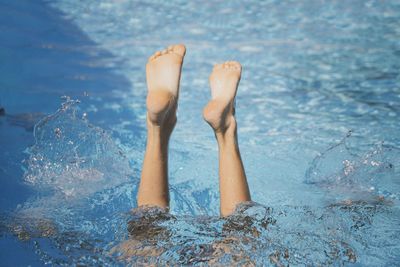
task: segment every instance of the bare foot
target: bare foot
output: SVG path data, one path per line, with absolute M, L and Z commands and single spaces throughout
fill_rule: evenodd
M 234 116 L 234 102 L 238 85 L 241 75 L 241 66 L 239 62 L 233 61 L 229 61 L 224 63 L 215 65 L 209 79 L 210 83 L 212 100 L 206 105 L 203 111 L 204 118 L 216 132 L 224 133 L 231 128 L 236 128 L 236 122 Z
M 146 66 L 146 74 L 148 90 L 147 102 L 148 122 L 154 126 L 170 126 L 167 128 L 173 128 L 176 122 L 176 116 L 177 100 L 179 93 L 179 86 L 182 64 L 186 49 L 184 45 L 178 44 L 180 45 L 173 45 L 162 51 L 158 51 L 150 57 Z

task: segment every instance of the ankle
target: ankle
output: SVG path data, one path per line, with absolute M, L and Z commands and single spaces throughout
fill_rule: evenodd
M 232 114 L 229 119 L 229 123 L 227 124 L 225 128 L 214 129 L 214 132 L 217 140 L 219 144 L 223 144 L 229 142 L 235 142 L 236 144 L 237 136 L 237 125 L 235 117 Z
M 163 146 L 168 145 L 170 137 L 174 128 L 175 123 L 171 125 L 161 124 L 163 125 L 153 124 L 148 117 L 147 122 L 147 137 L 148 143 L 153 144 L 159 144 Z
M 169 92 L 165 90 L 159 90 L 155 91 L 149 91 L 146 101 L 147 110 L 147 114 L 148 120 L 151 124 L 160 126 L 166 123 L 173 121 L 174 114 L 176 109 L 176 101 L 175 97 Z
M 232 128 L 235 128 L 236 126 L 234 115 L 234 109 L 231 102 L 227 104 L 220 100 L 211 100 L 206 106 L 203 111 L 203 116 L 206 122 L 211 126 L 215 133 L 220 133 L 224 134 Z

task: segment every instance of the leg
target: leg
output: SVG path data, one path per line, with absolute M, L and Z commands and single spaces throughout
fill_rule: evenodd
M 219 165 L 220 187 L 220 207 L 221 215 L 224 216 L 231 214 L 237 205 L 243 202 L 251 200 L 245 172 L 240 154 L 237 137 L 237 127 L 234 115 L 234 101 L 241 73 L 241 66 L 238 62 L 230 61 L 215 66 L 210 76 L 210 83 L 212 99 L 204 109 L 203 116 L 213 129 L 218 143 L 219 151 Z
M 164 50 L 156 52 L 149 60 L 146 66 L 146 75 L 148 88 L 147 105 L 147 142 L 142 171 L 141 179 L 137 196 L 138 206 L 142 206 L 146 205 L 167 208 L 169 207 L 168 174 L 168 147 L 169 139 L 176 122 L 176 115 L 177 103 L 182 62 L 186 51 L 184 45 L 173 45 Z

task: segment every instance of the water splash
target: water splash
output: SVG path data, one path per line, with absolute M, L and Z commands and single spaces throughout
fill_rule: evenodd
M 380 143 L 374 146 L 364 153 L 360 153 L 347 145 L 351 136 L 351 131 L 350 133 L 338 143 L 330 147 L 315 158 L 311 163 L 305 174 L 305 183 L 310 184 L 317 185 L 336 197 L 362 198 L 371 197 L 385 197 L 393 199 L 399 199 L 400 185 L 397 179 L 399 175 L 400 162 L 399 158 L 400 152 L 398 148 Z
M 97 192 L 118 186 L 129 181 L 131 173 L 128 160 L 112 139 L 109 134 L 102 129 L 92 125 L 84 118 L 78 116 L 77 107 L 78 101 L 67 98 L 60 109 L 55 113 L 42 119 L 34 128 L 35 145 L 27 150 L 30 156 L 27 162 L 28 167 L 25 176 L 25 181 L 37 190 L 42 190 L 63 195 L 67 199 L 74 199 L 87 197 Z
M 223 219 L 216 217 L 176 217 L 157 209 L 140 210 L 128 217 L 127 228 L 130 235 L 125 234 L 121 241 L 110 250 L 113 256 L 124 263 L 134 264 L 149 263 L 161 265 L 190 265 L 201 266 L 205 264 L 262 266 L 269 265 L 281 266 L 294 265 L 341 265 L 359 262 L 363 262 L 362 252 L 370 241 L 364 234 L 375 226 L 376 217 L 390 213 L 390 208 L 383 203 L 374 205 L 362 203 L 353 203 L 353 205 L 340 204 L 318 209 L 319 208 L 283 206 L 272 209 L 255 203 L 245 203 L 238 207 L 233 215 Z M 393 245 L 395 241 L 382 238 L 374 239 L 375 243 L 382 245 Z M 399 235 L 399 231 L 390 230 L 392 234 Z

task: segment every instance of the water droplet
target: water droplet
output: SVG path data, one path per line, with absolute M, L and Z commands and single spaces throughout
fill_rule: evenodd
M 60 128 L 56 128 L 55 127 L 54 132 L 57 138 L 61 138 L 61 136 L 62 132 Z

